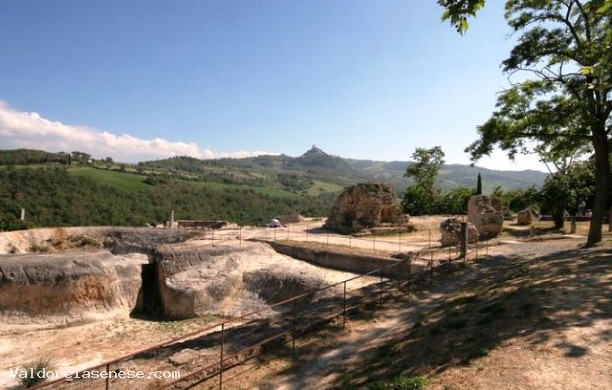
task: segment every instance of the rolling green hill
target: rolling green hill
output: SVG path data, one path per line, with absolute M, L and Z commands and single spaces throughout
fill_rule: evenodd
M 239 223 L 264 224 L 276 215 L 296 212 L 312 216 L 325 215 L 344 186 L 366 181 L 376 181 L 394 185 L 400 196 L 409 182 L 403 175 L 410 162 L 393 161 L 389 162 L 344 159 L 329 155 L 315 146 L 300 157 L 281 155 L 234 159 L 201 160 L 189 157 L 176 157 L 160 160 L 141 162 L 136 165 L 113 162 L 110 158 L 94 161 L 86 152 L 54 153 L 25 149 L 0 151 L 0 230 L 20 228 L 23 224 L 16 219 L 22 206 L 26 209 L 28 226 L 107 225 L 138 225 L 163 222 L 171 210 L 175 210 L 179 219 L 223 219 Z M 546 175 L 536 171 L 511 172 L 490 170 L 462 165 L 445 165 L 440 173 L 440 185 L 445 190 L 459 186 L 475 188 L 477 173 L 482 174 L 485 193 L 499 184 L 507 190 L 541 185 Z

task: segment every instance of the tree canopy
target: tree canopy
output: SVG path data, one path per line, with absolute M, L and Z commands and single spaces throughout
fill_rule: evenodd
M 504 72 L 512 76 L 516 73 L 527 75 L 498 96 L 496 110 L 488 121 L 478 128 L 479 139 L 466 149 L 474 161 L 488 154 L 496 147 L 506 150 L 511 158 L 518 153 L 541 152 L 558 156 L 584 151 L 594 154 L 595 164 L 596 189 L 588 245 L 601 241 L 601 230 L 604 212 L 607 208 L 610 179 L 609 147 L 612 124 L 612 0 L 505 0 L 505 15 L 509 25 L 519 36 L 518 42 L 502 65 Z M 439 0 L 438 3 L 446 8 L 443 18 L 448 19 L 463 33 L 467 27 L 467 18 L 484 6 L 484 0 Z
M 440 168 L 444 163 L 444 157 L 445 155 L 440 146 L 436 146 L 430 149 L 417 148 L 411 157 L 415 162 L 409 165 L 404 176 L 413 179 L 414 183 L 408 187 L 404 196 L 403 205 L 405 211 L 410 214 L 415 215 L 419 215 L 428 214 L 434 211 L 437 197 L 440 191 L 436 185 L 436 182 Z

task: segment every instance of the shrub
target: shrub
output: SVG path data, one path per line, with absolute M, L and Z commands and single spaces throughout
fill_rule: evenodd
M 45 379 L 43 372 L 50 370 L 50 359 L 44 357 L 40 357 L 37 361 L 27 365 L 22 369 L 28 373 L 32 372 L 32 374 L 22 378 L 20 378 L 21 388 L 25 389 L 33 387 L 43 382 Z

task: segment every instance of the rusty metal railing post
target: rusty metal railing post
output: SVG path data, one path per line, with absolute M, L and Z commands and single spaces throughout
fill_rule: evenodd
M 352 237 L 353 236 L 349 235 L 349 247 L 352 247 Z
M 296 328 L 297 313 L 296 304 L 296 300 L 293 300 L 292 305 L 292 310 L 293 314 L 292 319 L 292 355 L 295 355 L 295 348 Z
M 105 386 L 105 390 L 107 390 L 109 389 L 110 375 L 110 363 L 106 365 L 106 373 Z
M 275 226 L 273 229 L 273 240 L 275 243 L 276 239 L 276 232 L 277 228 Z
M 346 321 L 346 290 L 347 288 L 346 281 L 344 281 L 343 285 L 344 290 L 343 295 L 343 329 L 345 329 Z
M 290 227 L 288 224 L 287 229 L 287 238 L 289 241 L 290 237 Z
M 219 382 L 219 389 L 222 390 L 223 378 L 224 361 L 223 363 L 224 357 L 225 333 L 225 323 L 221 323 L 221 342 L 220 357 L 220 361 Z

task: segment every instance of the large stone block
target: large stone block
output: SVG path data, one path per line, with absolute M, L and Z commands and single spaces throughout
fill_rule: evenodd
M 450 218 L 440 223 L 441 243 L 442 246 L 454 246 L 460 244 L 461 230 L 461 221 L 456 218 Z M 476 243 L 478 240 L 478 231 L 474 225 L 468 222 L 468 243 Z
M 531 225 L 535 218 L 535 216 L 531 210 L 529 209 L 524 209 L 526 210 L 522 210 L 517 213 L 517 224 L 520 225 Z
M 480 239 L 488 239 L 496 237 L 502 230 L 504 218 L 503 211 L 503 205 L 501 200 L 496 198 L 483 195 L 476 195 L 471 197 L 468 203 L 468 222 L 472 223 L 476 228 L 478 230 Z

